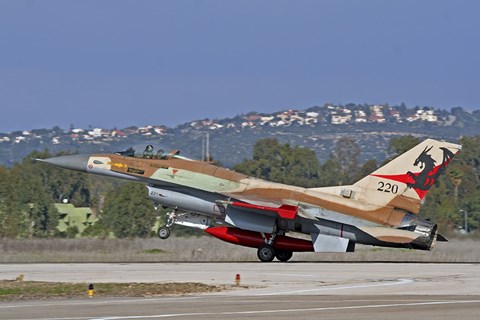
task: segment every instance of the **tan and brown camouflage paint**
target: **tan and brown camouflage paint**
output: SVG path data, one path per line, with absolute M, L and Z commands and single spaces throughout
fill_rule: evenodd
M 403 207 L 412 206 L 417 206 L 409 200 L 395 198 L 395 204 L 380 207 L 352 199 L 346 199 L 338 195 L 322 193 L 313 189 L 308 189 L 276 183 L 254 178 L 203 162 L 173 158 L 167 160 L 126 157 L 113 154 L 100 154 L 90 156 L 89 165 L 96 159 L 101 159 L 104 163 L 107 158 L 106 164 L 110 170 L 117 172 L 175 184 L 221 194 L 240 200 L 252 203 L 256 202 L 280 205 L 285 203 L 297 205 L 307 204 L 350 215 L 388 226 L 398 226 L 405 215 L 404 211 L 394 209 L 403 200 Z M 143 171 L 143 174 L 128 171 L 135 170 Z

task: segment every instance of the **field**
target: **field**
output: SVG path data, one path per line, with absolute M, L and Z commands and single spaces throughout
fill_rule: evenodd
M 192 261 L 196 262 L 211 261 L 227 262 L 232 261 L 258 261 L 255 249 L 232 245 L 207 236 L 201 237 L 172 237 L 166 240 L 153 239 L 24 239 L 20 240 L 0 239 L 0 263 L 77 262 L 180 262 Z M 420 251 L 404 249 L 394 249 L 357 245 L 356 252 L 352 253 L 295 253 L 291 261 L 353 262 L 381 261 L 386 262 L 480 262 L 480 241 L 468 239 L 453 239 L 446 243 L 438 243 L 433 251 Z
M 155 296 L 195 294 L 210 292 L 216 292 L 227 289 L 227 286 L 216 286 L 197 283 L 190 283 L 98 283 L 94 288 L 94 295 L 102 297 L 150 297 Z M 0 301 L 22 300 L 51 298 L 79 298 L 87 296 L 88 285 L 84 283 L 61 283 L 49 282 L 27 281 L 0 280 Z

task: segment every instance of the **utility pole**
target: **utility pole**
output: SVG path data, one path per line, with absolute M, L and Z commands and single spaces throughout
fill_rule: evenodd
M 464 227 L 465 233 L 468 233 L 468 212 L 465 210 L 460 210 L 460 213 L 463 213 L 464 217 Z
M 207 132 L 206 139 L 206 161 L 209 162 L 210 162 L 210 158 L 209 145 L 209 132 Z
M 201 160 L 204 161 L 205 161 L 205 137 L 202 136 L 202 155 Z

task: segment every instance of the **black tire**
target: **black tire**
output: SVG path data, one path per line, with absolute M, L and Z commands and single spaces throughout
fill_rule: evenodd
M 259 248 L 258 247 L 257 256 L 261 262 L 272 262 L 275 257 L 275 251 L 273 247 L 269 245 L 264 245 Z
M 293 252 L 292 251 L 284 250 L 276 250 L 276 254 L 275 255 L 278 260 L 282 262 L 286 262 L 292 258 L 293 254 Z
M 170 235 L 170 229 L 166 227 L 162 227 L 158 229 L 157 234 L 160 239 L 167 239 Z

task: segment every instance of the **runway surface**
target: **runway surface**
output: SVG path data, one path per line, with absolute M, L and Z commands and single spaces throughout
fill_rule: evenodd
M 480 319 L 480 264 L 346 263 L 148 263 L 136 264 L 0 264 L 0 279 L 14 279 L 21 273 L 25 275 L 25 280 L 95 283 L 108 282 L 200 282 L 210 284 L 234 284 L 235 274 L 240 274 L 242 287 L 219 293 L 181 297 L 125 298 L 103 298 L 6 302 L 0 303 L 0 319 L 160 319 L 169 318 L 192 319 L 236 319 L 257 318 L 294 319 L 404 319 L 409 316 L 413 319 Z

